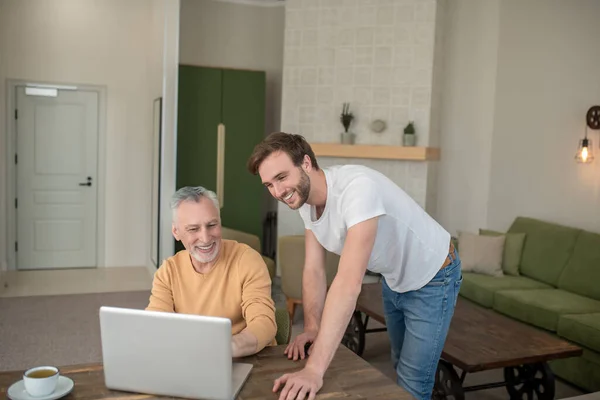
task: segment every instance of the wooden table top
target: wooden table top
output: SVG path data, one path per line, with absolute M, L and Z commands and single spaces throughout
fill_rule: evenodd
M 582 349 L 549 333 L 485 308 L 459 296 L 453 319 L 441 357 L 464 371 L 473 372 L 540 362 L 545 362 L 557 359 L 578 356 L 582 354 Z M 381 287 L 380 283 L 364 284 L 357 303 L 357 309 L 367 314 L 372 318 L 385 325 Z
M 347 400 L 364 398 L 375 399 L 413 399 L 408 393 L 384 375 L 344 346 L 340 346 L 324 378 L 324 385 L 317 395 L 317 399 L 343 399 Z M 279 395 L 272 392 L 273 381 L 285 373 L 294 372 L 302 368 L 306 361 L 290 361 L 283 353 L 285 346 L 275 346 L 264 349 L 257 355 L 240 359 L 240 362 L 252 363 L 254 367 L 237 400 L 277 399 Z M 64 400 L 119 399 L 123 400 L 144 399 L 162 399 L 167 397 L 156 396 L 108 390 L 105 386 L 102 364 L 87 364 L 61 367 L 61 374 L 69 377 L 75 382 L 75 388 Z M 0 372 L 0 398 L 6 398 L 6 393 L 11 385 L 22 378 L 23 371 Z

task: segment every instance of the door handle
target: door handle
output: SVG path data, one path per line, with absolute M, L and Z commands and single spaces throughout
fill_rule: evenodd
M 217 195 L 220 206 L 222 209 L 224 205 L 224 170 L 225 166 L 224 162 L 225 154 L 224 155 L 225 147 L 225 126 L 222 122 L 218 125 L 217 136 L 217 186 Z
M 81 183 L 79 183 L 79 186 L 88 186 L 88 187 L 92 186 L 92 178 L 88 176 L 87 178 L 87 182 Z

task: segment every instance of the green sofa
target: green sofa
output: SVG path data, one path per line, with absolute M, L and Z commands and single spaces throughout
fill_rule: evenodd
M 583 356 L 550 362 L 550 366 L 556 375 L 569 382 L 586 390 L 600 391 L 600 234 L 525 217 L 517 217 L 506 233 L 525 233 L 518 274 L 498 277 L 465 271 L 460 295 L 474 302 L 508 316 L 552 333 L 583 348 Z

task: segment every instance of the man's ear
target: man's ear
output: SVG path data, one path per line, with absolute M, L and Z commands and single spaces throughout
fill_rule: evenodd
M 172 224 L 172 233 L 175 239 L 179 241 L 182 240 L 179 237 L 177 228 L 176 228 L 175 224 Z
M 311 160 L 309 156 L 305 154 L 303 159 L 302 166 L 302 167 L 306 173 L 309 173 L 312 169 L 312 164 Z

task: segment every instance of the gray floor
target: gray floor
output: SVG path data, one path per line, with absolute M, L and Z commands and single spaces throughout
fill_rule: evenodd
M 147 306 L 149 291 L 107 293 L 0 298 L 0 371 L 25 369 L 34 365 L 46 364 L 63 365 L 93 362 L 98 362 L 102 359 L 99 333 L 98 310 L 101 305 L 140 308 Z M 389 344 L 387 333 L 368 333 L 363 357 L 375 367 L 394 380 L 394 372 L 389 363 Z M 467 399 L 508 399 L 506 391 L 502 388 L 476 392 L 467 394 Z M 502 379 L 501 370 L 467 376 L 466 385 L 478 384 Z M 557 399 L 580 395 L 582 392 L 558 380 L 556 387 Z M 278 307 L 285 307 L 285 299 L 275 282 L 273 297 Z M 302 331 L 302 312 L 301 307 L 295 318 L 292 334 L 295 335 Z M 376 323 L 372 323 L 369 327 L 376 327 Z

